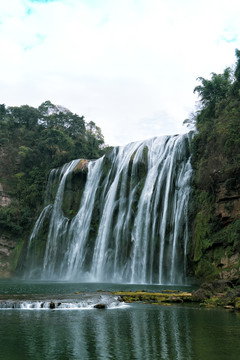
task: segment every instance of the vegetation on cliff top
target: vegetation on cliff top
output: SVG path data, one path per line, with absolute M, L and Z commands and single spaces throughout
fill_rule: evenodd
M 194 92 L 198 93 L 200 100 L 196 111 L 189 121 L 195 124 L 197 131 L 192 144 L 192 165 L 194 169 L 194 202 L 192 212 L 192 218 L 194 225 L 192 247 L 190 257 L 193 261 L 193 275 L 201 279 L 222 278 L 239 278 L 239 259 L 236 255 L 240 250 L 240 186 L 239 182 L 240 174 L 240 57 L 240 50 L 236 50 L 236 56 L 237 60 L 234 69 L 226 68 L 222 74 L 211 73 L 211 80 L 199 77 L 200 85 L 195 87 Z
M 92 159 L 101 157 L 105 151 L 104 143 L 104 139 L 100 129 L 94 122 L 86 122 L 83 116 L 79 116 L 60 106 L 53 105 L 50 101 L 46 101 L 37 108 L 31 107 L 26 105 L 18 107 L 6 107 L 4 104 L 0 105 L 0 182 L 3 186 L 5 192 L 11 199 L 11 203 L 7 206 L 0 206 L 0 228 L 1 230 L 0 237 L 3 232 L 12 234 L 15 238 L 19 235 L 23 236 L 23 232 L 28 232 L 43 201 L 47 177 L 50 169 L 61 166 L 65 163 L 77 158 L 88 158 Z

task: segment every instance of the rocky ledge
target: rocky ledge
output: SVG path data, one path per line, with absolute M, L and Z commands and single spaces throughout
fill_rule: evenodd
M 118 292 L 114 292 L 114 294 L 119 296 L 119 300 L 127 303 L 138 302 L 142 302 L 148 304 L 165 305 L 169 305 L 175 303 L 183 304 L 184 303 L 195 303 L 200 305 L 198 306 L 213 307 L 220 306 L 232 310 L 240 310 L 240 286 L 235 284 L 230 281 L 221 280 L 217 280 L 212 282 L 202 284 L 199 289 L 192 292 L 184 292 L 176 290 L 165 290 L 160 293 L 154 292 L 148 292 L 143 290 L 134 292 L 130 291 L 126 292 L 124 291 Z
M 119 300 L 127 303 L 138 302 L 148 303 L 155 304 L 164 304 L 175 303 L 192 302 L 192 293 L 188 292 L 184 292 L 176 290 L 164 290 L 160 293 L 156 292 L 148 292 L 144 290 L 140 290 L 142 291 L 126 291 L 114 292 L 114 294 L 119 296 Z
M 11 240 L 9 240 L 9 238 L 3 235 L 1 236 L 0 237 L 0 274 L 1 278 L 11 277 L 11 265 L 10 260 L 12 253 L 16 246 L 16 242 Z
M 199 302 L 201 306 L 211 307 L 220 306 L 229 309 L 236 310 L 240 310 L 240 286 L 231 281 L 219 280 L 218 280 L 207 283 L 203 283 L 200 288 L 192 293 L 192 297 L 195 301 Z

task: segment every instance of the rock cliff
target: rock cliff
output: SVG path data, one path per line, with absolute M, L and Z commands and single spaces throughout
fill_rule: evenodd
M 17 246 L 17 242 L 14 240 L 14 236 L 10 233 L 1 228 L 0 229 L 0 278 L 10 277 L 13 273 L 13 272 L 16 267 L 19 255 L 19 246 Z M 4 191 L 3 184 L 0 183 L 0 206 L 7 209 L 10 205 L 12 200 L 8 194 Z M 21 247 L 23 243 L 22 241 Z

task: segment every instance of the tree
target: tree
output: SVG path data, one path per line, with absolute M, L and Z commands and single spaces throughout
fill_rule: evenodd
M 96 126 L 94 122 L 87 123 L 83 116 L 78 116 L 62 106 L 52 104 L 50 101 L 46 101 L 37 108 L 26 105 L 18 107 L 5 107 L 5 105 L 0 105 L 0 153 L 1 157 L 0 166 L 0 182 L 3 183 L 6 190 L 14 200 L 9 206 L 9 211 L 0 213 L 0 226 L 5 222 L 12 225 L 8 228 L 13 230 L 12 218 L 16 220 L 16 228 L 21 232 L 28 231 L 32 220 L 41 206 L 44 199 L 44 191 L 49 171 L 53 168 L 62 166 L 65 163 L 77 158 L 98 158 L 104 154 L 104 142 L 102 133 L 100 128 Z M 9 221 L 9 214 L 14 214 Z
M 209 107 L 212 111 L 218 102 L 219 103 L 222 100 L 227 97 L 230 91 L 232 82 L 232 76 L 231 78 L 232 73 L 229 67 L 224 70 L 223 74 L 211 73 L 211 78 L 212 79 L 208 80 L 202 77 L 198 77 L 197 80 L 201 81 L 201 85 L 196 86 L 194 89 L 194 93 L 197 92 L 203 107 Z
M 234 80 L 232 92 L 235 96 L 239 96 L 240 86 L 240 50 L 236 49 L 235 51 L 235 55 L 237 59 L 234 72 Z
M 10 107 L 8 110 L 8 114 L 9 112 L 14 120 L 16 126 L 23 126 L 29 129 L 33 128 L 37 125 L 38 121 L 40 115 L 38 110 L 34 108 L 27 105 L 24 105 L 20 107 Z
M 0 117 L 1 121 L 2 119 L 6 113 L 6 109 L 5 104 L 0 104 Z

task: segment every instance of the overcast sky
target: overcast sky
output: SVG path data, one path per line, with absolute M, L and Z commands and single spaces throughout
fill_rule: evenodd
M 182 126 L 182 122 L 194 109 L 196 98 L 193 94 L 193 89 L 197 84 L 196 79 L 199 75 L 208 78 L 211 72 L 221 73 L 225 67 L 235 64 L 235 48 L 240 48 L 240 0 L 70 0 L 10 0 L 0 2 L 0 43 L 1 47 L 0 60 L 0 102 L 8 106 L 17 106 L 26 104 L 36 107 L 48 100 L 57 105 L 62 105 L 78 115 L 84 115 L 87 121 L 93 121 L 102 129 L 107 145 L 123 145 L 129 142 L 156 136 L 188 132 L 187 128 Z

